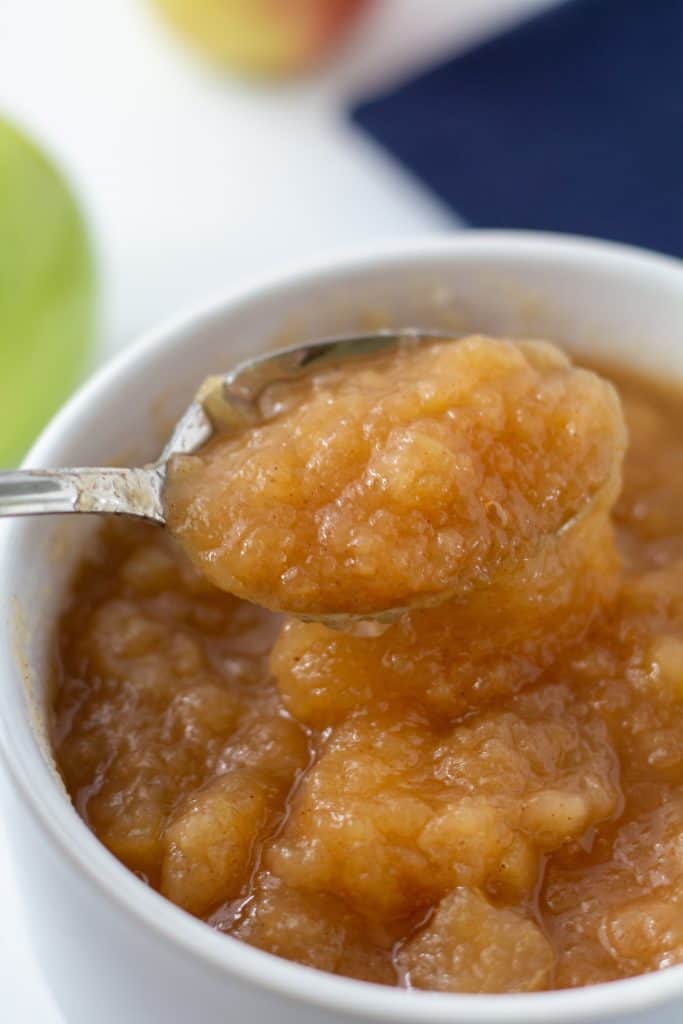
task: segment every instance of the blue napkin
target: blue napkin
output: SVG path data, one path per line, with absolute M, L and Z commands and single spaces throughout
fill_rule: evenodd
M 353 119 L 417 175 L 472 226 L 541 229 L 573 232 L 633 243 L 683 256 L 683 0 L 568 0 L 411 81 L 391 93 L 362 104 L 352 113 Z

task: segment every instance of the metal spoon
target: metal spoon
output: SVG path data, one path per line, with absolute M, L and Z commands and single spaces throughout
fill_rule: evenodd
M 453 334 L 431 329 L 412 327 L 398 330 L 384 329 L 372 333 L 333 337 L 283 349 L 242 362 L 228 375 L 208 377 L 200 387 L 193 401 L 177 423 L 167 444 L 156 461 L 138 468 L 109 467 L 11 471 L 0 472 L 0 517 L 6 516 L 77 512 L 127 515 L 166 525 L 163 495 L 168 462 L 172 455 L 197 453 L 219 429 L 256 424 L 263 421 L 259 400 L 269 386 L 300 377 L 313 368 L 373 354 L 400 344 L 413 345 L 429 340 L 458 340 Z M 330 613 L 322 615 L 296 613 L 304 621 L 320 621 L 332 627 L 373 635 L 411 609 L 440 603 L 450 595 L 445 593 L 416 600 L 408 605 L 365 614 Z M 602 487 L 587 497 L 575 514 L 561 526 L 556 535 L 560 536 L 585 517 Z
M 198 451 L 226 421 L 240 424 L 255 423 L 261 419 L 259 401 L 265 389 L 273 384 L 295 379 L 319 364 L 370 355 L 401 343 L 416 343 L 426 340 L 448 339 L 453 336 L 419 327 L 329 338 L 276 351 L 241 363 L 228 375 L 207 378 L 192 403 L 178 422 L 158 460 L 139 468 L 121 468 L 113 467 L 7 471 L 0 473 L 0 516 L 30 515 L 69 512 L 122 514 L 165 525 L 163 493 L 168 461 L 173 454 L 191 454 Z

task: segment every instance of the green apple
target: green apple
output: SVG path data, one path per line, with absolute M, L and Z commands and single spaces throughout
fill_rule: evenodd
M 46 420 L 69 393 L 78 378 L 93 335 L 94 309 L 94 272 L 89 242 L 79 210 L 64 180 L 37 147 L 8 122 L 0 118 L 0 466 L 15 466 Z

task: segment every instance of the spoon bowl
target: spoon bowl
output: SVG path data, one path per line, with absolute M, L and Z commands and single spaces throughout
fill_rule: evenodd
M 91 513 L 133 516 L 165 527 L 166 521 L 164 494 L 169 460 L 175 455 L 192 455 L 204 447 L 217 433 L 258 425 L 266 420 L 260 402 L 268 388 L 303 377 L 314 369 L 377 354 L 400 345 L 414 345 L 429 341 L 458 341 L 458 335 L 424 327 L 409 327 L 330 337 L 281 349 L 241 362 L 229 374 L 206 377 L 188 408 L 178 420 L 159 458 L 141 467 L 73 468 L 0 472 L 0 516 L 58 513 Z M 377 635 L 408 611 L 433 606 L 457 595 L 459 590 L 450 590 L 418 598 L 398 607 L 357 613 L 309 613 L 297 611 L 296 616 L 304 621 L 321 622 L 334 629 L 351 630 L 356 634 Z M 607 481 L 586 496 L 578 509 L 554 533 L 555 540 L 584 519 L 610 481 Z

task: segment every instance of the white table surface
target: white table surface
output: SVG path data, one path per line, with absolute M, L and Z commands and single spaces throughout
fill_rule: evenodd
M 95 361 L 101 360 L 162 318 L 244 277 L 354 244 L 395 239 L 422 232 L 454 229 L 458 220 L 344 120 L 343 111 L 350 98 L 378 90 L 550 0 L 387 0 L 377 3 L 363 28 L 329 67 L 303 82 L 276 87 L 249 85 L 212 71 L 194 57 L 157 21 L 145 0 L 0 0 L 0 111 L 28 128 L 63 166 L 80 195 L 92 229 L 100 268 L 101 314 Z M 53 1003 L 26 941 L 0 814 L 0 1019 L 7 1024 L 67 1024 Z

